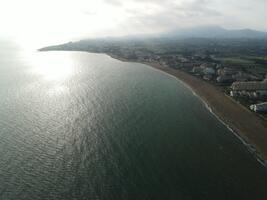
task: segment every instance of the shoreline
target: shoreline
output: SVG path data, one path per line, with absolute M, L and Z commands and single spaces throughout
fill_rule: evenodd
M 245 108 L 241 105 L 233 100 L 225 94 L 217 87 L 200 79 L 181 70 L 175 69 L 169 67 L 165 67 L 159 64 L 159 63 L 141 62 L 129 60 L 112 55 L 105 54 L 115 59 L 119 60 L 123 62 L 127 62 L 138 63 L 146 65 L 154 69 L 167 74 L 177 79 L 185 86 L 196 96 L 197 96 L 211 113 L 213 115 L 224 125 L 244 144 L 247 149 L 256 159 L 259 162 L 264 166 L 267 167 L 267 122 L 261 118 Z
M 151 68 L 174 78 L 184 85 L 186 87 L 205 105 L 209 112 L 221 122 L 226 128 L 230 130 L 237 139 L 241 141 L 244 146 L 246 147 L 248 152 L 262 165 L 267 168 L 267 121 L 260 117 L 256 115 L 232 99 L 223 92 L 220 88 L 213 85 L 201 79 L 187 73 L 181 70 L 163 66 L 161 64 L 154 62 L 140 62 L 133 60 L 129 60 L 112 54 L 96 52 L 84 51 L 79 52 L 83 52 L 106 55 L 114 59 L 124 62 L 136 63 L 143 64 Z M 77 51 L 76 49 L 71 51 Z M 67 51 L 65 50 L 59 50 L 62 51 Z

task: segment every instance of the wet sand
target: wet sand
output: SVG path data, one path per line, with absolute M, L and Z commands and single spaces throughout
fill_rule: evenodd
M 183 71 L 163 66 L 158 63 L 148 63 L 144 63 L 145 64 L 169 74 L 177 78 L 188 86 L 204 101 L 214 114 L 238 136 L 254 155 L 261 163 L 267 166 L 267 121 L 263 119 L 226 95 L 220 88 L 208 83 L 201 79 L 191 75 Z M 120 60 L 126 62 L 133 62 L 123 59 L 110 55 L 112 57 Z

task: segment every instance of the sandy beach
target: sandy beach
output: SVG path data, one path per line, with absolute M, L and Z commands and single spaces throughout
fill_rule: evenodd
M 211 110 L 224 124 L 230 128 L 237 137 L 239 137 L 254 155 L 262 164 L 267 165 L 267 122 L 238 103 L 225 94 L 220 88 L 208 83 L 203 80 L 193 76 L 183 71 L 163 66 L 158 63 L 142 63 L 169 74 L 177 78 L 194 91 L 194 93 L 200 97 L 207 105 Z M 123 59 L 110 55 L 112 57 L 120 60 L 124 62 L 133 62 Z

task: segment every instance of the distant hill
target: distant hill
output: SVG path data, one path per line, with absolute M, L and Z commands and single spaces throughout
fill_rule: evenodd
M 267 38 L 267 32 L 262 32 L 250 29 L 229 30 L 218 26 L 205 26 L 201 27 L 198 27 L 182 29 L 176 29 L 167 33 L 161 35 L 165 37 L 186 38 L 236 38 L 253 38 L 251 39 Z
M 205 45 L 209 43 L 209 41 L 216 40 L 216 41 L 220 40 L 220 44 L 226 44 L 229 46 L 233 47 L 232 40 L 238 41 L 241 46 L 247 45 L 250 46 L 258 46 L 265 50 L 265 46 L 267 39 L 267 32 L 262 32 L 250 29 L 230 30 L 217 26 L 204 26 L 200 27 L 177 29 L 164 33 L 160 34 L 138 35 L 132 35 L 120 37 L 110 37 L 91 39 L 86 39 L 78 41 L 52 46 L 46 47 L 39 49 L 40 51 L 57 50 L 74 50 L 97 52 L 102 52 L 103 49 L 116 48 L 119 46 L 130 46 L 134 47 L 135 43 L 137 43 L 142 46 L 161 46 L 163 45 L 168 46 L 172 46 L 174 41 L 182 43 L 186 45 L 194 44 L 198 43 L 198 45 Z M 266 41 L 263 44 L 262 40 Z

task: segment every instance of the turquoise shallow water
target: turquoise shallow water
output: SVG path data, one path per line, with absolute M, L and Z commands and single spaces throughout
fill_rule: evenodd
M 176 79 L 142 64 L 124 63 L 113 59 L 105 55 L 91 54 L 79 52 L 27 52 L 7 42 L 1 42 L 0 48 L 0 199 L 10 200 L 21 199 L 29 200 L 48 199 L 98 199 L 102 200 L 139 199 L 179 199 L 183 200 L 236 199 L 267 199 L 267 171 L 248 152 L 238 139 L 207 110 L 204 104 Z

